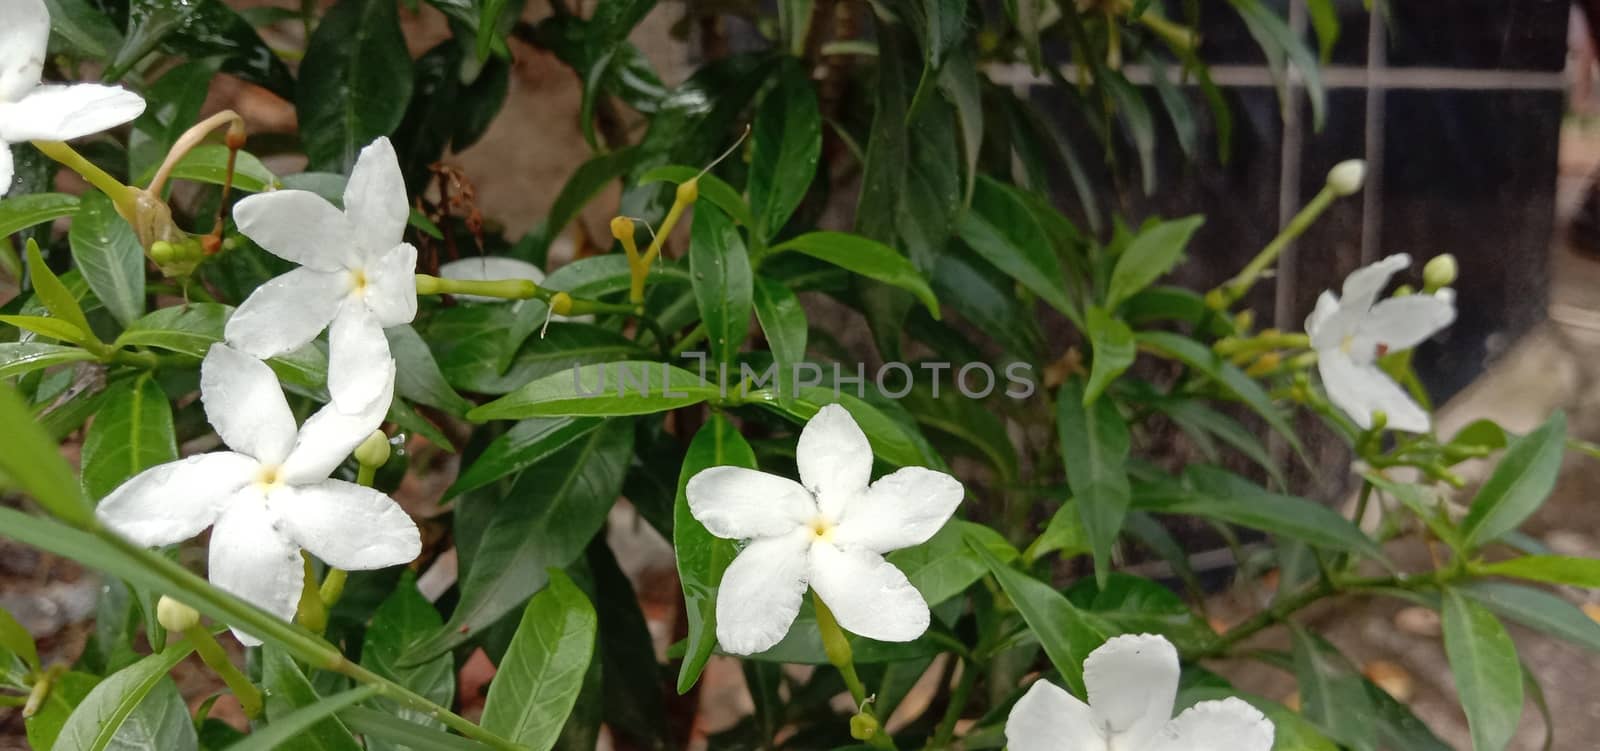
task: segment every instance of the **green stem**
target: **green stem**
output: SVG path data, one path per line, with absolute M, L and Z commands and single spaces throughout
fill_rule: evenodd
M 247 718 L 254 719 L 260 716 L 263 708 L 263 697 L 261 691 L 245 676 L 235 666 L 210 632 L 198 624 L 184 631 L 184 635 L 190 640 L 196 652 L 208 667 L 221 678 L 238 700 Z
M 965 661 L 958 662 L 961 673 L 949 703 L 933 737 L 928 744 L 928 749 L 939 749 L 949 747 L 954 737 L 955 727 L 963 713 L 975 684 L 978 672 L 973 665 Z
M 303 569 L 302 590 L 295 619 L 313 633 L 322 634 L 327 624 L 327 609 L 322 598 L 313 564 L 308 554 L 302 552 Z
M 671 348 L 670 355 L 675 359 L 679 357 L 692 346 L 707 338 L 708 330 L 702 321 L 686 334 Z
M 867 698 L 866 690 L 858 675 L 853 662 L 853 655 L 847 637 L 839 626 L 831 611 L 821 599 L 813 593 L 813 601 L 817 622 L 826 654 L 831 664 L 839 670 L 858 708 L 865 706 Z
M 378 466 L 362 463 L 358 464 L 357 484 L 366 487 L 371 487 L 374 481 Z
M 33 141 L 33 145 L 47 156 L 77 173 L 92 185 L 111 198 L 124 218 L 131 220 L 132 203 L 136 200 L 137 190 L 124 184 L 81 155 L 66 143 L 58 141 Z
M 1222 297 L 1222 305 L 1213 307 L 1217 309 L 1226 309 L 1247 294 L 1261 275 L 1279 256 L 1288 245 L 1310 227 L 1337 197 L 1333 189 L 1326 186 L 1295 215 L 1277 236 L 1266 246 L 1234 278 L 1217 288 L 1216 292 Z

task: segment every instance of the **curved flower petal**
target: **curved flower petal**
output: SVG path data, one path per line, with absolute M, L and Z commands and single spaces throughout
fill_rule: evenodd
M 1361 323 L 1359 335 L 1396 351 L 1413 348 L 1453 322 L 1457 314 L 1454 305 L 1446 299 L 1433 295 L 1419 294 L 1384 300 L 1375 305 Z
M 1223 700 L 1201 702 L 1186 710 L 1168 723 L 1150 747 L 1151 751 L 1271 751 L 1274 742 L 1275 727 L 1262 713 L 1245 701 L 1231 697 Z
M 1350 332 L 1336 331 L 1329 325 L 1333 321 L 1340 308 L 1339 300 L 1335 294 L 1330 291 L 1323 291 L 1317 299 L 1315 308 L 1305 321 L 1304 328 L 1311 339 L 1313 348 L 1319 349 L 1338 346 L 1343 337 Z
M 298 267 L 257 287 L 229 318 L 225 327 L 225 338 L 229 345 L 258 358 L 269 358 L 294 350 L 313 340 L 334 318 L 348 292 L 348 282 L 343 272 L 327 272 Z
M 1114 637 L 1092 652 L 1084 662 L 1084 678 L 1090 705 L 1118 748 L 1140 749 L 1155 738 L 1171 717 L 1180 674 L 1178 654 L 1172 644 L 1161 636 L 1142 634 Z
M 409 219 L 410 211 L 406 188 L 395 150 L 387 137 L 381 137 L 361 150 L 344 192 L 345 213 L 370 259 L 401 242 Z
M 234 206 L 233 215 L 240 231 L 263 248 L 277 256 L 312 269 L 331 271 L 360 267 L 364 260 L 357 245 L 358 237 L 347 216 L 321 196 L 302 190 L 280 190 L 247 196 Z
M 864 493 L 856 495 L 847 502 L 833 535 L 834 543 L 842 547 L 858 547 L 880 553 L 920 544 L 934 535 L 949 519 L 964 496 L 964 487 L 951 475 L 919 467 L 906 467 L 879 479 Z
M 227 446 L 264 464 L 273 465 L 281 463 L 289 454 L 297 433 L 295 421 L 276 376 L 264 362 L 218 342 L 212 345 L 202 363 L 200 383 L 202 400 L 208 420 Z
M 281 528 L 288 538 L 330 565 L 347 570 L 368 570 L 408 563 L 420 554 L 420 536 L 416 524 L 393 499 L 377 490 L 338 480 L 327 480 L 316 484 L 282 487 L 268 495 L 268 506 L 281 521 Z
M 394 365 L 390 360 L 386 384 L 381 393 L 361 410 L 351 413 L 341 411 L 336 403 L 327 404 L 311 416 L 301 428 L 293 446 L 281 468 L 281 479 L 289 485 L 306 485 L 324 480 L 368 437 L 382 424 L 391 402 L 394 379 Z
M 788 535 L 754 541 L 743 549 L 725 571 L 719 587 L 717 601 L 717 638 L 723 649 L 731 654 L 753 654 L 767 650 L 784 639 L 798 612 L 807 587 L 809 531 L 798 531 Z
M 367 285 L 365 300 L 381 327 L 385 328 L 411 322 L 415 319 L 417 311 L 417 298 L 415 278 L 417 251 L 415 247 L 407 243 L 402 243 L 382 253 L 366 267 Z
M 130 122 L 143 113 L 146 105 L 141 97 L 120 87 L 95 84 L 37 86 L 17 101 L 0 105 L 0 139 L 12 143 L 31 140 L 66 141 L 93 134 Z
M 749 539 L 784 535 L 811 521 L 817 512 L 810 493 L 793 480 L 743 467 L 719 466 L 703 470 L 689 479 L 685 486 L 685 493 L 691 514 L 716 536 L 731 539 Z
M 1410 255 L 1402 253 L 1389 256 L 1352 272 L 1344 281 L 1339 302 L 1341 308 L 1363 313 L 1371 308 L 1394 274 L 1409 267 L 1411 263 Z
M 253 485 L 236 494 L 227 503 L 215 525 L 210 542 L 208 579 L 215 585 L 287 621 L 294 616 L 302 585 L 303 562 L 298 549 L 279 529 L 279 520 L 267 507 L 261 491 Z M 235 637 L 248 646 L 260 645 L 260 640 L 235 629 Z
M 234 452 L 214 452 L 189 457 L 145 470 L 112 491 L 96 508 L 96 516 L 115 532 L 142 546 L 168 545 L 192 538 L 216 521 L 223 503 L 253 480 L 259 464 L 249 457 Z
M 14 186 L 15 170 L 13 153 L 10 146 L 0 139 L 0 197 L 7 195 Z
M 831 519 L 837 519 L 847 499 L 867 488 L 871 473 L 873 454 L 867 438 L 848 411 L 837 403 L 823 406 L 804 426 L 797 444 L 797 462 L 801 483 L 816 496 L 822 514 Z
M 45 58 L 50 26 L 49 11 L 42 0 L 7 0 L 0 12 L 0 102 L 12 102 L 20 99 L 39 83 Z
M 1375 365 L 1357 363 L 1344 353 L 1336 351 L 1319 353 L 1318 368 L 1329 400 L 1363 429 L 1371 429 L 1373 412 L 1381 410 L 1386 413 L 1388 428 L 1410 432 L 1427 432 L 1431 424 L 1428 414 L 1397 384 Z
M 811 546 L 811 585 L 833 613 L 842 628 L 858 635 L 883 641 L 902 642 L 914 640 L 926 631 L 930 622 L 929 608 L 922 596 L 910 583 L 903 572 L 876 553 L 859 549 L 843 550 L 829 543 L 818 541 Z
M 329 347 L 328 388 L 333 404 L 346 413 L 363 413 L 377 401 L 386 412 L 391 398 L 395 367 L 386 337 L 375 316 L 361 300 L 349 299 L 342 307 L 330 326 Z
M 1035 682 L 1014 706 L 1008 716 L 1004 729 L 1009 751 L 1098 751 L 1105 748 L 1105 738 L 1101 735 L 1090 707 L 1060 687 L 1042 679 Z

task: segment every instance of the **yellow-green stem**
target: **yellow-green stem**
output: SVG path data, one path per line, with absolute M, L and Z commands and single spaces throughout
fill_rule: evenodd
M 38 674 L 35 681 L 25 702 L 21 713 L 24 718 L 32 717 L 43 704 L 57 679 L 66 669 L 65 665 L 57 664 Z
M 59 141 L 34 141 L 33 145 L 47 156 L 77 173 L 92 185 L 113 200 L 120 214 L 131 222 L 133 218 L 137 196 L 137 190 L 122 183 L 84 157 L 67 144 Z
M 193 645 L 195 651 L 206 665 L 221 678 L 237 699 L 247 717 L 254 719 L 260 716 L 263 708 L 263 699 L 261 691 L 235 666 L 212 634 L 203 626 L 196 624 L 183 632 Z
M 315 634 L 320 634 L 325 630 L 327 623 L 327 610 L 323 600 L 310 556 L 302 552 L 303 566 L 303 585 L 296 616 L 296 621 Z
M 536 299 L 547 300 L 553 293 L 540 287 L 532 281 L 524 279 L 472 280 L 449 279 L 422 274 L 416 274 L 416 291 L 420 295 L 465 294 L 509 300 Z
M 651 266 L 659 256 L 667 238 L 672 232 L 687 208 L 693 201 L 684 200 L 681 190 L 679 197 L 675 199 L 668 213 L 644 254 L 637 259 L 629 261 L 631 274 L 630 287 L 630 300 L 636 307 L 642 305 L 644 300 L 645 281 Z
M 1247 294 L 1264 271 L 1274 263 L 1290 242 L 1297 238 L 1316 221 L 1338 195 L 1332 188 L 1326 186 L 1296 214 L 1277 236 L 1264 247 L 1237 275 L 1213 292 L 1221 295 L 1220 306 L 1212 305 L 1218 310 L 1226 309 Z

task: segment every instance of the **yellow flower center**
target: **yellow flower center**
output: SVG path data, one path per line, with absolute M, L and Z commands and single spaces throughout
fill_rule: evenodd
M 1347 355 L 1352 353 L 1355 342 L 1355 337 L 1352 335 L 1346 335 L 1343 339 L 1340 345 L 1340 350 Z
M 352 292 L 359 295 L 365 295 L 368 284 L 367 274 L 366 276 L 364 269 L 353 269 L 350 271 Z
M 811 532 L 814 541 L 818 541 L 831 542 L 835 524 L 820 515 L 811 520 L 808 526 Z
M 260 470 L 257 476 L 256 481 L 257 486 L 264 492 L 269 491 L 283 484 L 281 469 L 281 465 L 264 465 Z

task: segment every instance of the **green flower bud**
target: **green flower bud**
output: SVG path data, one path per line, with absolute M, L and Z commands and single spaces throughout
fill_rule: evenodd
M 1424 288 L 1430 292 L 1451 286 L 1458 277 L 1459 269 L 1457 261 L 1452 254 L 1441 254 L 1433 258 L 1426 263 L 1423 270 Z
M 380 467 L 386 463 L 390 456 L 390 446 L 387 435 L 381 430 L 375 431 L 355 449 L 354 456 L 360 464 L 369 467 Z
M 171 632 L 181 633 L 199 624 L 199 613 L 194 609 L 176 600 L 163 595 L 158 601 L 156 610 L 157 620 L 164 628 Z
M 850 721 L 850 731 L 853 739 L 865 741 L 871 739 L 878 733 L 879 724 L 875 717 L 864 711 L 853 715 Z
M 1364 180 L 1366 166 L 1364 160 L 1347 160 L 1336 165 L 1328 174 L 1326 185 L 1338 196 L 1347 196 L 1355 194 L 1361 190 Z

